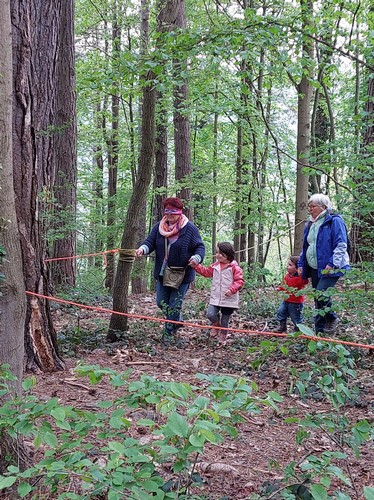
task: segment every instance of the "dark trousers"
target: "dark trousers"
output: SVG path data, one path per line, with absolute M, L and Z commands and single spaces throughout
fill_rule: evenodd
M 209 304 L 206 314 L 207 318 L 213 323 L 220 323 L 220 326 L 227 328 L 229 325 L 229 321 L 230 317 L 235 310 L 234 308 L 226 307 L 222 307 Z
M 162 280 L 158 280 L 156 287 L 156 299 L 157 305 L 163 312 L 167 319 L 174 321 L 181 321 L 181 316 L 183 301 L 187 292 L 189 287 L 189 283 L 182 283 L 178 289 L 174 289 L 170 287 L 163 286 Z M 173 323 L 165 323 L 164 331 L 168 334 L 174 334 L 178 325 Z
M 318 270 L 310 268 L 312 285 L 315 295 L 314 299 L 316 311 L 315 320 L 315 329 L 316 333 L 320 332 L 324 332 L 324 328 L 327 323 L 334 321 L 337 317 L 336 313 L 332 309 L 332 299 L 326 291 L 329 289 L 334 288 L 339 278 L 340 277 L 332 277 L 327 274 L 319 277 L 318 274 Z

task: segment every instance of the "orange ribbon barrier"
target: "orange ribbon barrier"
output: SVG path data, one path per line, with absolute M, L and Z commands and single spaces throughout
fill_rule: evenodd
M 216 328 L 215 326 L 205 325 L 187 322 L 176 321 L 136 314 L 122 312 L 100 307 L 86 305 L 62 299 L 56 297 L 48 296 L 29 291 L 25 291 L 27 295 L 39 297 L 40 298 L 74 306 L 76 307 L 104 313 L 111 314 L 115 314 L 132 318 L 164 323 L 170 323 L 182 325 L 185 327 L 204 329 L 212 329 Z M 232 328 L 225 328 L 221 327 L 220 329 L 229 332 L 260 336 L 268 336 L 285 337 L 298 339 L 302 338 L 303 339 L 318 341 L 322 341 L 354 347 L 369 349 L 374 349 L 374 345 L 370 345 L 330 338 L 315 336 L 311 336 L 303 334 L 295 336 L 284 333 L 271 332 Z
M 71 256 L 54 258 L 48 258 L 44 260 L 44 262 L 59 261 L 63 260 L 76 259 L 86 257 L 99 256 L 103 256 L 105 262 L 106 258 L 106 254 L 112 254 L 120 252 L 121 249 L 117 248 L 117 249 L 110 250 L 94 253 L 84 254 Z

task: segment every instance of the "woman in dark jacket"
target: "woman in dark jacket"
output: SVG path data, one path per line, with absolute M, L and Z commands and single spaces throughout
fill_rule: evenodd
M 183 203 L 179 198 L 171 197 L 163 200 L 164 216 L 162 220 L 155 224 L 148 236 L 136 251 L 136 256 L 146 255 L 155 251 L 154 277 L 157 281 L 156 292 L 156 299 L 158 307 L 163 311 L 167 319 L 174 321 L 180 321 L 183 302 L 190 284 L 195 278 L 195 271 L 188 264 L 192 262 L 201 263 L 205 255 L 205 247 L 197 228 L 183 213 Z M 182 282 L 178 289 L 163 285 L 163 277 L 166 264 L 171 267 L 180 267 L 185 268 L 185 274 Z M 166 346 L 173 342 L 178 325 L 171 323 L 165 323 L 162 341 Z
M 340 276 L 350 269 L 349 263 L 347 230 L 344 221 L 340 215 L 331 213 L 331 203 L 327 195 L 315 194 L 309 198 L 308 205 L 310 216 L 304 230 L 303 247 L 298 264 L 298 272 L 304 278 L 311 278 L 312 286 L 315 291 L 315 305 L 317 312 L 315 319 L 315 327 L 316 333 L 332 333 L 336 330 L 339 320 L 336 314 L 332 309 L 332 298 L 326 290 L 334 287 Z

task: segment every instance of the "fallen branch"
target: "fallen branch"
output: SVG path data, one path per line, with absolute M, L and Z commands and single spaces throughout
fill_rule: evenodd
M 69 385 L 76 387 L 81 388 L 88 391 L 88 392 L 92 392 L 93 390 L 93 388 L 85 385 L 70 381 L 69 381 L 65 379 L 64 382 Z

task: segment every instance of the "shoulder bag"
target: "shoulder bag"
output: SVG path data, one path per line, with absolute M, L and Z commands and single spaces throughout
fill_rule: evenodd
M 166 264 L 164 269 L 163 278 L 163 285 L 176 289 L 178 289 L 182 283 L 185 275 L 185 271 L 186 271 L 184 267 L 168 266 L 167 262 L 168 256 L 168 246 L 167 239 L 165 236 L 165 250 Z

